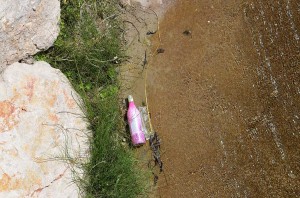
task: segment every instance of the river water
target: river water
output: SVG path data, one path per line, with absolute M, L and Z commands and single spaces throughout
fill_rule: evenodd
M 149 106 L 154 127 L 162 139 L 162 159 L 164 163 L 164 173 L 159 174 L 158 197 L 300 197 L 300 30 L 300 1 L 292 0 L 269 1 L 257 0 L 228 0 L 224 1 L 214 0 L 178 0 L 174 7 L 169 9 L 160 24 L 160 35 L 156 34 L 153 39 L 154 46 L 159 46 L 165 50 L 152 58 L 149 68 L 148 88 Z

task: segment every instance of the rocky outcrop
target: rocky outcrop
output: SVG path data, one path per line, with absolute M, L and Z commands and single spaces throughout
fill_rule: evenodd
M 0 50 L 0 69 L 29 55 L 32 55 L 43 49 L 46 49 L 50 47 L 58 36 L 59 30 L 60 5 L 59 0 L 0 0 Z
M 80 100 L 78 96 L 69 83 L 66 77 L 58 70 L 53 68 L 48 64 L 44 62 L 37 62 L 33 65 L 29 65 L 22 63 L 15 63 L 7 67 L 1 75 L 0 80 L 0 193 L 0 197 L 78 197 L 78 188 L 72 181 L 71 169 L 75 166 L 78 161 L 86 159 L 87 147 L 87 128 L 84 116 L 79 106 Z M 72 159 L 66 161 L 66 157 Z

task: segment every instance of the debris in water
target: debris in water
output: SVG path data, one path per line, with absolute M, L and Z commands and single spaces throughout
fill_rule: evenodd
M 147 58 L 147 53 L 145 49 L 145 51 L 143 63 L 143 68 L 144 70 L 147 63 L 148 63 Z
M 151 135 L 149 140 L 150 148 L 151 148 L 154 162 L 154 166 L 152 167 L 151 166 L 151 162 L 153 162 L 152 160 L 148 162 L 150 163 L 148 164 L 149 168 L 154 168 L 154 167 L 158 165 L 160 170 L 160 174 L 163 170 L 163 162 L 161 161 L 160 154 L 160 146 L 161 142 L 156 132 L 154 132 L 154 135 Z M 155 174 L 152 170 L 152 173 L 154 177 L 154 185 L 156 185 L 159 178 L 157 174 Z
M 292 171 L 291 170 L 289 174 L 288 172 L 288 176 L 293 179 L 297 178 L 296 177 L 295 173 L 294 175 Z
M 166 51 L 162 48 L 158 48 L 157 51 L 157 53 L 164 53 Z
M 193 33 L 189 30 L 186 30 L 182 33 L 186 36 L 191 36 L 192 34 Z
M 158 176 L 157 175 L 153 173 L 154 177 L 154 185 L 156 185 L 158 180 Z
M 148 35 L 152 35 L 156 33 L 156 31 L 149 31 L 145 34 Z
M 163 162 L 161 161 L 160 154 L 160 147 L 161 141 L 156 132 L 154 132 L 154 135 L 151 135 L 149 141 L 152 152 L 154 159 L 155 164 L 154 166 L 158 165 L 160 169 L 160 172 L 164 171 L 163 170 Z

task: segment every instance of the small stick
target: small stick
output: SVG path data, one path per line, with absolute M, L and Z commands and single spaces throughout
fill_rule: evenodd
M 147 54 L 145 49 L 145 53 L 143 63 L 143 71 L 145 67 L 148 62 L 147 59 Z
M 123 21 L 129 23 L 136 29 L 136 30 L 138 33 L 138 40 L 140 43 L 140 33 L 136 26 L 130 21 L 126 20 Z

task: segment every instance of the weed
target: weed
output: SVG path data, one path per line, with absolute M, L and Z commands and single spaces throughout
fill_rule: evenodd
M 116 17 L 119 11 L 115 6 L 119 4 L 114 0 L 104 0 L 100 1 L 92 0 L 61 0 L 61 20 L 60 24 L 61 29 L 60 34 L 53 47 L 45 52 L 40 53 L 35 57 L 39 60 L 44 60 L 50 63 L 54 67 L 59 69 L 68 77 L 74 88 L 81 96 L 83 100 L 85 114 L 90 124 L 89 128 L 92 132 L 92 137 L 90 141 L 90 157 L 87 163 L 82 164 L 85 174 L 84 178 L 78 178 L 80 186 L 86 197 L 135 197 L 140 195 L 144 192 L 145 188 L 141 171 L 137 167 L 137 162 L 133 156 L 131 150 L 118 143 L 121 141 L 118 135 L 122 130 L 122 117 L 119 106 L 118 96 L 119 86 L 117 78 L 116 68 L 123 56 L 121 48 L 120 33 L 119 23 Z

